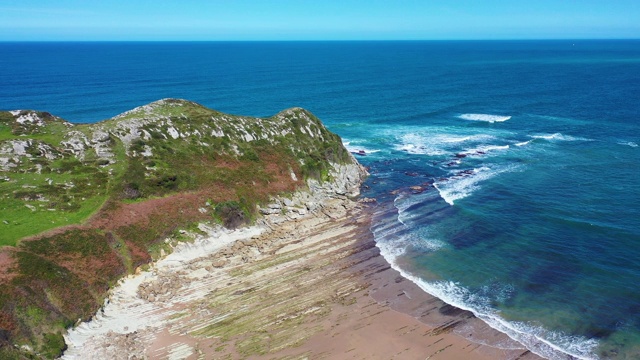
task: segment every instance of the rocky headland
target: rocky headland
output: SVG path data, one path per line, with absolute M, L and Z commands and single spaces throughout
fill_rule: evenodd
M 0 358 L 51 358 L 60 355 L 66 347 L 63 337 L 67 328 L 93 317 L 108 295 L 108 291 L 124 276 L 132 274 L 170 252 L 176 246 L 220 228 L 233 229 L 267 221 L 274 224 L 303 216 L 319 207 L 323 198 L 312 194 L 347 196 L 356 192 L 364 171 L 342 145 L 340 138 L 327 130 L 317 118 L 304 109 L 291 108 L 266 119 L 223 114 L 186 100 L 164 99 L 126 112 L 111 119 L 93 124 L 73 124 L 46 112 L 23 110 L 0 112 L 0 240 Z
M 471 313 L 451 307 L 406 280 L 382 258 L 369 229 L 375 200 L 356 197 L 367 172 L 313 114 L 295 107 L 268 118 L 252 118 L 223 114 L 186 100 L 164 99 L 96 124 L 74 125 L 47 113 L 27 111 L 0 112 L 0 217 L 2 221 L 0 263 L 0 359 L 122 359 L 344 359 L 355 358 L 378 359 L 537 359 L 516 342 L 476 319 Z

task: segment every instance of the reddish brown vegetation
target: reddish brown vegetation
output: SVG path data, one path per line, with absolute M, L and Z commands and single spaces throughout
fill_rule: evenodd
M 10 270 L 14 267 L 15 263 L 12 255 L 13 249 L 9 247 L 4 248 L 0 249 L 0 284 L 4 283 L 4 282 L 12 279 L 16 275 Z
M 145 226 L 149 226 L 149 222 L 153 215 L 161 215 L 161 217 L 172 218 L 174 213 L 179 213 L 187 217 L 192 217 L 196 220 L 201 217 L 198 208 L 204 205 L 201 193 L 181 193 L 162 198 L 151 199 L 135 203 L 114 203 L 109 206 L 110 210 L 100 212 L 89 221 L 89 226 L 95 228 L 112 231 L 122 227 L 133 225 Z

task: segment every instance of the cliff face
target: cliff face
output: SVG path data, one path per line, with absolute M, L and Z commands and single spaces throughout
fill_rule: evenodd
M 165 99 L 132 110 L 100 123 L 75 125 L 47 113 L 31 111 L 0 112 L 0 245 L 4 245 L 0 253 L 0 343 L 0 357 L 15 356 L 14 345 L 22 345 L 45 358 L 57 355 L 64 346 L 61 335 L 66 327 L 94 313 L 111 285 L 124 274 L 129 273 L 161 252 L 168 241 L 180 241 L 180 229 L 197 230 L 197 223 L 221 224 L 227 227 L 243 226 L 266 216 L 272 222 L 282 221 L 316 210 L 320 202 L 329 197 L 355 195 L 366 172 L 344 148 L 339 137 L 328 131 L 314 115 L 300 108 L 289 109 L 269 118 L 253 118 L 223 114 L 186 100 Z

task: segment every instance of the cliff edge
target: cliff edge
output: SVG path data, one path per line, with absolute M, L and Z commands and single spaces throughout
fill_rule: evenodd
M 132 110 L 97 124 L 73 124 L 48 113 L 26 110 L 0 112 L 0 246 L 0 349 L 0 358 L 54 358 L 65 348 L 63 336 L 67 328 L 81 320 L 88 320 L 102 304 L 108 291 L 120 278 L 168 252 L 177 243 L 191 240 L 188 234 L 203 232 L 203 226 L 234 228 L 256 223 L 275 224 L 321 209 L 321 203 L 328 198 L 356 196 L 366 172 L 343 146 L 339 137 L 331 132 L 312 114 L 301 108 L 288 109 L 266 119 L 223 114 L 186 100 L 164 99 Z

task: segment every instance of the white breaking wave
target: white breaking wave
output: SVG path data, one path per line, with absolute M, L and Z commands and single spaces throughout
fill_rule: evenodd
M 455 201 L 462 199 L 467 197 L 480 188 L 479 183 L 502 173 L 515 170 L 518 166 L 511 166 L 494 169 L 484 166 L 480 168 L 474 169 L 470 172 L 465 173 L 461 176 L 450 177 L 444 180 L 433 183 L 438 192 L 444 201 L 453 206 Z
M 632 147 L 638 147 L 638 144 L 634 142 L 628 141 L 630 142 L 618 142 L 619 145 L 624 145 Z
M 424 196 L 417 195 L 413 196 L 407 196 L 403 194 L 397 196 L 394 200 L 394 206 L 398 211 L 398 220 L 403 224 L 405 224 L 404 220 L 407 209 L 414 205 L 419 204 L 424 201 Z
M 431 156 L 439 155 L 443 155 L 444 153 L 443 151 L 437 150 L 428 149 L 424 147 L 415 145 L 416 144 L 402 144 L 404 145 L 400 145 L 396 146 L 396 149 L 402 151 L 406 152 L 410 154 L 419 155 L 433 155 Z
M 343 141 L 344 146 L 349 152 L 353 153 L 357 153 L 364 152 L 366 155 L 375 153 L 380 152 L 380 150 L 374 149 L 370 149 L 360 145 L 353 145 L 352 146 L 351 141 Z
M 422 251 L 434 252 L 446 246 L 445 242 L 437 239 L 425 237 L 411 232 L 406 232 L 397 236 L 397 241 L 405 246 L 410 246 L 415 249 Z M 401 251 L 397 251 L 397 254 L 400 255 L 405 251 L 403 246 Z
M 453 135 L 443 134 L 437 136 L 437 140 L 444 143 L 458 143 L 471 141 L 475 142 L 488 141 L 495 139 L 495 137 L 491 135 L 482 134 L 468 135 Z
M 591 141 L 590 139 L 578 137 L 574 137 L 569 135 L 565 135 L 560 133 L 555 133 L 551 134 L 548 134 L 530 135 L 531 138 L 536 139 L 543 139 L 549 141 Z
M 397 219 L 404 229 L 410 229 L 412 221 L 423 216 L 423 215 L 417 212 L 412 212 L 409 210 L 412 206 L 420 204 L 425 201 L 429 201 L 425 195 L 429 193 L 422 193 L 424 194 L 407 196 L 402 194 L 398 195 L 394 200 L 394 206 L 398 212 Z M 399 237 L 399 242 L 404 244 L 411 245 L 412 247 L 426 251 L 436 251 L 444 247 L 446 243 L 424 232 L 419 234 L 412 231 L 398 235 L 397 231 L 394 232 L 395 237 Z
M 558 332 L 550 331 L 541 327 L 519 322 L 512 322 L 504 320 L 497 311 L 490 306 L 491 300 L 486 297 L 472 293 L 467 289 L 452 281 L 427 282 L 417 277 L 401 272 L 403 276 L 407 277 L 427 292 L 456 307 L 473 312 L 479 318 L 493 328 L 506 334 L 510 337 L 526 346 L 530 351 L 548 359 L 559 360 L 567 359 L 567 354 L 579 359 L 598 359 L 593 353 L 599 341 L 578 336 L 573 336 Z
M 523 146 L 528 145 L 532 140 L 528 140 L 530 141 L 519 142 L 514 145 L 520 147 Z
M 547 330 L 541 327 L 519 322 L 509 322 L 500 317 L 499 312 L 490 306 L 492 300 L 487 297 L 473 293 L 456 283 L 449 281 L 428 282 L 400 268 L 397 263 L 397 258 L 405 253 L 406 245 L 399 241 L 393 241 L 397 246 L 393 246 L 391 239 L 376 238 L 376 246 L 380 249 L 381 253 L 388 263 L 405 278 L 413 282 L 426 292 L 455 307 L 472 312 L 477 317 L 493 328 L 507 335 L 512 339 L 522 344 L 530 351 L 545 358 L 553 360 L 567 360 L 571 356 L 578 359 L 592 360 L 599 358 L 592 353 L 598 345 L 598 341 L 579 336 L 574 336 Z
M 497 122 L 503 122 L 511 119 L 511 116 L 497 115 L 488 114 L 468 113 L 469 114 L 464 114 L 457 116 L 460 118 L 465 120 L 476 121 L 480 121 L 492 123 Z
M 399 137 L 400 144 L 395 145 L 395 149 L 401 151 L 416 155 L 421 155 L 438 156 L 447 155 L 454 151 L 460 143 L 470 142 L 475 143 L 492 141 L 496 138 L 492 135 L 482 134 L 465 135 L 445 134 L 440 133 L 420 135 L 422 134 L 409 133 Z
M 471 155 L 480 155 L 484 154 L 498 150 L 508 150 L 510 147 L 510 145 L 485 145 L 476 148 L 470 149 L 460 152 L 460 154 Z
M 395 146 L 396 150 L 404 151 L 410 154 L 435 156 L 444 155 L 448 153 L 445 149 L 442 148 L 442 145 L 433 140 L 433 137 L 427 137 L 416 134 L 406 134 L 400 137 L 401 143 Z
M 481 151 L 485 151 L 485 152 L 497 150 L 506 150 L 510 148 L 510 146 L 508 145 L 486 145 L 488 146 L 480 147 L 479 150 Z

